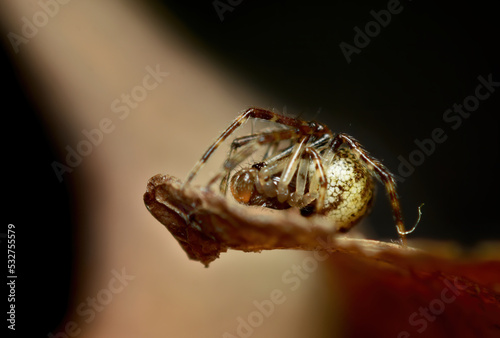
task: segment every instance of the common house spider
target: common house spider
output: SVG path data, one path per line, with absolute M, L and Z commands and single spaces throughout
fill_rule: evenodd
M 252 206 L 261 206 L 274 209 L 298 208 L 302 216 L 307 217 L 315 215 L 323 216 L 336 225 L 339 232 L 346 232 L 369 213 L 374 199 L 374 176 L 385 185 L 392 208 L 397 231 L 403 245 L 406 245 L 406 236 L 414 231 L 420 219 L 420 206 L 418 220 L 413 228 L 409 231 L 405 229 L 394 177 L 382 163 L 370 155 L 355 138 L 343 133 L 335 134 L 326 126 L 320 123 L 286 116 L 259 108 L 249 108 L 235 119 L 207 150 L 188 175 L 185 185 L 190 184 L 199 171 L 218 147 L 232 134 L 250 119 L 259 119 L 277 123 L 283 127 L 237 138 L 232 142 L 228 156 L 222 168 L 209 182 L 208 187 L 219 181 L 220 191 L 225 195 L 229 188 L 235 200 L 242 204 Z M 259 150 L 265 150 L 261 161 L 242 168 L 232 174 L 238 166 L 255 154 Z

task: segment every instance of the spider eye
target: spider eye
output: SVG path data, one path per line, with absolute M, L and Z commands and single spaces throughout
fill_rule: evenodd
M 255 169 L 245 169 L 238 172 L 232 177 L 231 182 L 231 192 L 236 201 L 243 204 L 248 204 L 251 198 L 255 188 L 254 184 L 255 174 Z
M 252 168 L 259 170 L 264 167 L 265 167 L 265 162 L 259 162 L 254 164 L 253 163 Z
M 308 124 L 309 128 L 313 129 L 311 130 L 316 130 L 318 127 L 318 123 L 314 121 L 309 121 Z

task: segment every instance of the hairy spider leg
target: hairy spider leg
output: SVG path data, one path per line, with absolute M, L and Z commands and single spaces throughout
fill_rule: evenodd
M 194 178 L 198 172 L 218 147 L 235 131 L 251 118 L 266 120 L 291 127 L 297 129 L 301 134 L 314 135 L 317 137 L 321 136 L 325 134 L 331 133 L 327 127 L 321 124 L 306 121 L 281 115 L 261 108 L 249 108 L 235 119 L 230 125 L 216 140 L 207 150 L 201 158 L 195 165 L 188 175 L 184 185 L 189 184 Z
M 264 161 L 268 159 L 277 154 L 278 154 L 279 144 L 281 142 L 273 142 L 275 143 L 270 143 L 267 149 L 262 158 L 262 161 Z
M 399 199 L 396 189 L 396 182 L 391 172 L 381 163 L 370 155 L 354 137 L 341 133 L 335 136 L 331 142 L 331 148 L 334 154 L 342 144 L 346 144 L 360 160 L 361 159 L 371 173 L 375 173 L 375 175 L 385 186 L 391 205 L 393 212 L 393 217 L 396 223 L 396 228 L 401 240 L 402 244 L 406 246 L 406 235 L 412 232 L 416 228 L 418 221 L 412 229 L 408 231 L 405 230 L 404 223 L 400 206 Z
M 279 202 L 283 202 L 287 200 L 290 194 L 288 186 L 294 175 L 300 161 L 303 152 L 307 142 L 309 140 L 309 136 L 304 136 L 294 145 L 290 159 L 287 164 L 281 175 L 280 180 L 278 184 L 277 191 L 277 198 Z M 263 172 L 263 170 L 260 171 Z
M 269 153 L 269 148 L 275 145 L 277 146 L 283 140 L 289 140 L 298 138 L 300 136 L 293 129 L 285 129 L 284 130 L 265 132 L 257 134 L 240 137 L 235 139 L 231 144 L 229 153 L 222 170 L 225 174 L 220 184 L 220 191 L 225 195 L 227 191 L 227 184 L 232 170 L 240 163 L 245 160 L 262 146 L 265 145 L 269 145 L 265 155 L 266 157 Z M 213 184 L 219 178 L 222 173 L 220 173 L 212 178 L 209 185 Z M 247 150 L 247 147 L 251 149 L 253 150 Z
M 317 150 L 310 146 L 305 148 L 299 164 L 296 177 L 296 187 L 295 192 L 290 195 L 289 204 L 300 209 L 308 205 L 313 201 L 316 200 L 316 212 L 321 212 L 324 207 L 326 192 L 328 187 L 328 183 L 322 161 L 322 159 Z M 307 179 L 309 176 L 309 188 L 307 194 L 305 191 Z M 311 163 L 314 163 L 314 170 L 311 170 Z
M 315 149 L 311 147 L 307 147 L 305 150 L 305 154 L 307 154 L 315 165 L 314 173 L 312 175 L 313 178 L 310 183 L 309 191 L 314 193 L 313 197 L 317 198 L 316 203 L 316 211 L 321 212 L 325 204 L 325 198 L 328 186 L 328 182 L 326 176 L 321 157 Z
M 257 151 L 262 146 L 285 140 L 290 140 L 298 138 L 301 136 L 296 129 L 287 129 L 285 130 L 281 130 L 258 134 L 259 137 L 249 138 L 243 141 L 247 143 L 240 147 L 239 151 L 235 152 L 231 156 L 227 158 L 220 172 L 211 179 L 208 185 L 209 186 L 215 183 L 223 174 L 227 179 L 233 169 Z
M 311 162 L 311 158 L 308 154 L 304 153 L 298 167 L 296 179 L 296 188 L 294 193 L 292 193 L 289 203 L 293 206 L 298 208 L 302 208 L 309 204 L 313 200 L 311 190 L 306 194 L 305 190 Z

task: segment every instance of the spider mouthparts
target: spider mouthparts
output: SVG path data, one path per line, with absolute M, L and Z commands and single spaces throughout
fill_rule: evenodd
M 252 168 L 259 170 L 258 171 L 265 166 L 265 162 L 259 162 L 254 164 L 253 163 Z

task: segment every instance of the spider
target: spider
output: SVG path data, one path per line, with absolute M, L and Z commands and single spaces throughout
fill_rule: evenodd
M 316 215 L 324 216 L 336 226 L 339 232 L 347 232 L 369 212 L 373 203 L 375 186 L 373 176 L 384 184 L 392 207 L 394 221 L 402 244 L 406 246 L 406 236 L 415 230 L 421 217 L 420 206 L 418 219 L 411 231 L 405 229 L 394 177 L 382 163 L 370 155 L 355 138 L 343 133 L 334 134 L 327 126 L 320 123 L 286 116 L 260 108 L 249 108 L 238 116 L 207 150 L 188 175 L 184 185 L 190 184 L 199 171 L 218 147 L 232 134 L 250 119 L 264 120 L 276 123 L 284 127 L 236 138 L 232 141 L 228 156 L 221 169 L 208 183 L 208 187 L 219 181 L 219 189 L 225 196 L 229 188 L 235 200 L 244 205 L 265 207 L 278 210 L 297 208 L 304 217 Z M 261 149 L 265 150 L 262 160 L 239 169 L 231 176 L 235 169 Z

